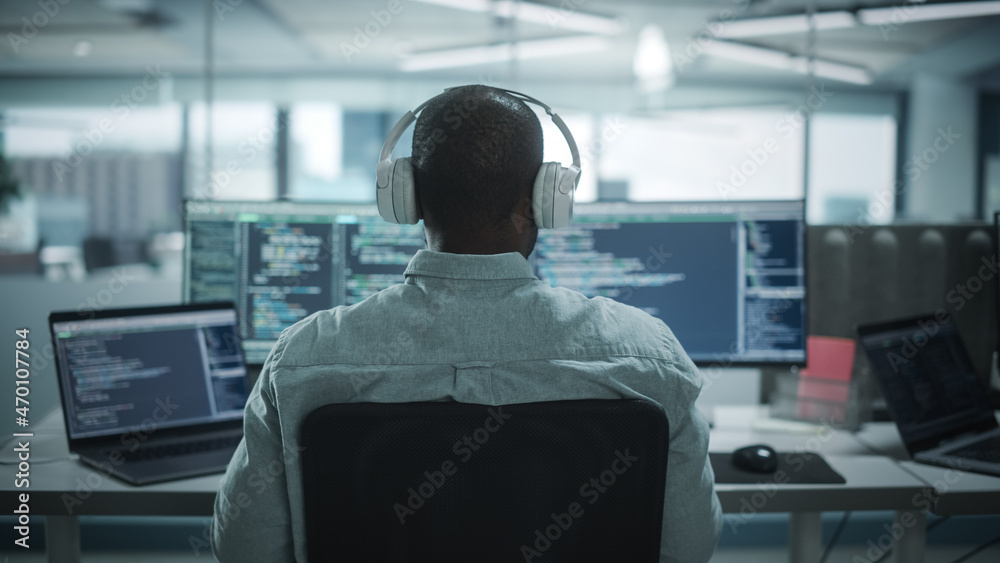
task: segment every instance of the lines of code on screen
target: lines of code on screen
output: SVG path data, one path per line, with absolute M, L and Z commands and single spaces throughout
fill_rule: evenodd
M 672 223 L 583 223 L 567 229 L 540 233 L 535 262 L 539 277 L 552 285 L 570 288 L 589 296 L 604 296 L 643 310 L 667 322 L 692 358 L 727 350 L 737 338 L 737 255 L 736 222 Z
M 805 307 L 804 226 L 801 201 L 698 204 L 636 203 L 590 205 L 568 229 L 540 231 L 533 259 L 538 277 L 552 285 L 573 289 L 591 297 L 606 297 L 640 309 L 666 322 L 691 358 L 700 363 L 733 363 L 802 362 L 805 358 Z
M 405 268 L 415 253 L 424 246 L 424 233 L 421 225 L 407 225 L 389 224 L 375 218 L 365 218 L 356 223 L 343 223 L 344 256 L 341 305 L 354 305 L 381 290 L 402 282 Z
M 332 245 L 333 225 L 328 223 L 245 222 L 241 224 L 243 238 L 246 242 L 241 246 L 247 250 L 243 254 L 242 322 L 247 323 L 245 337 L 255 339 L 277 339 L 281 331 L 314 312 L 333 307 L 331 287 L 333 275 Z
M 802 303 L 804 296 L 801 290 L 804 285 L 804 269 L 798 248 L 801 226 L 798 222 L 783 220 L 753 220 L 745 222 L 746 237 L 746 263 L 745 272 L 747 349 L 753 351 L 782 350 L 797 350 L 804 347 Z
M 73 416 L 71 420 L 75 430 L 82 433 L 139 427 L 145 419 L 150 418 L 157 407 L 156 400 L 169 401 L 179 406 L 170 415 L 171 421 L 212 414 L 205 386 L 203 356 L 196 329 L 195 328 L 150 332 L 106 333 L 96 332 L 63 339 L 61 346 L 66 361 L 72 393 Z
M 231 221 L 193 221 L 189 226 L 190 249 L 188 262 L 190 300 L 194 302 L 231 301 L 235 300 L 237 269 L 236 234 L 235 223 Z

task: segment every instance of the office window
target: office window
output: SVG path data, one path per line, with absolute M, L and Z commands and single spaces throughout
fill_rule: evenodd
M 12 162 L 13 172 L 27 190 L 35 211 L 34 221 L 38 238 L 47 246 L 81 247 L 86 238 L 100 238 L 115 241 L 142 241 L 152 233 L 180 228 L 180 158 L 182 110 L 178 103 L 160 106 L 129 108 L 123 106 L 101 107 L 12 108 L 5 111 L 5 152 Z
M 277 195 L 276 147 L 278 135 L 277 110 L 275 104 L 259 102 L 236 102 L 214 103 L 212 109 L 212 164 L 210 170 L 206 170 L 206 105 L 199 102 L 191 105 L 188 114 L 189 139 L 186 196 L 193 199 L 254 200 L 275 199 Z
M 331 103 L 297 103 L 290 106 L 289 179 L 290 198 L 309 201 L 368 202 L 375 199 L 375 167 L 385 136 L 385 123 L 388 118 L 384 112 L 352 111 Z M 409 154 L 412 127 L 397 145 L 396 156 Z
M 608 141 L 600 159 L 599 177 L 602 182 L 617 182 L 627 193 L 627 198 L 634 201 L 765 200 L 802 198 L 804 128 L 785 111 L 727 110 L 669 111 L 652 117 L 608 116 L 599 134 Z
M 85 157 L 92 153 L 123 151 L 138 153 L 178 152 L 181 141 L 181 108 L 179 104 L 166 104 L 161 106 L 130 108 L 123 106 L 89 108 L 58 107 L 48 108 L 15 108 L 4 110 L 4 116 L 8 124 L 5 129 L 5 150 L 8 156 L 14 158 L 49 157 L 69 157 L 75 154 Z
M 334 104 L 312 103 L 293 104 L 289 112 L 289 190 L 293 197 L 300 199 L 332 199 L 335 184 L 342 174 L 342 113 L 340 108 Z
M 807 204 L 807 221 L 812 224 L 882 224 L 891 222 L 894 216 L 895 198 L 893 187 L 895 181 L 897 128 L 895 118 L 886 115 L 815 114 L 810 125 L 809 197 Z
M 393 113 L 344 110 L 333 104 L 301 103 L 292 105 L 290 113 L 290 194 L 293 199 L 310 201 L 365 202 L 374 201 L 375 166 L 388 129 L 400 117 Z M 605 146 L 601 143 L 594 144 L 595 118 L 592 114 L 558 111 L 573 134 L 581 154 L 582 173 L 576 196 L 577 201 L 593 201 L 596 197 L 598 159 Z M 572 161 L 569 148 L 560 131 L 544 112 L 538 112 L 545 143 L 543 159 L 569 165 Z M 393 152 L 394 159 L 411 155 L 413 128 L 412 124 L 401 136 Z

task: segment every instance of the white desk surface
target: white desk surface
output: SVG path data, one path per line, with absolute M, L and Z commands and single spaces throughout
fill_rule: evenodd
M 858 440 L 870 446 L 872 450 L 897 459 L 901 467 L 934 488 L 938 499 L 935 505 L 934 512 L 941 515 L 978 514 L 995 514 L 1000 512 L 1000 477 L 967 472 L 910 461 L 894 423 L 873 423 L 867 425 L 857 436 Z
M 61 410 L 57 408 L 28 429 L 36 434 L 31 440 L 30 489 L 14 489 L 13 479 L 4 479 L 0 488 L 0 498 L 23 492 L 30 494 L 30 505 L 33 513 L 51 515 L 134 515 L 157 516 L 211 516 L 215 493 L 221 480 L 220 474 L 144 486 L 134 486 L 83 465 L 69 454 Z M 13 458 L 13 444 L 9 444 L 0 454 L 0 459 L 9 463 Z M 0 465 L 5 471 L 16 472 L 15 465 Z
M 716 426 L 711 432 L 709 449 L 713 452 L 730 452 L 745 445 L 765 443 L 782 452 L 811 452 L 821 454 L 833 468 L 847 480 L 847 485 L 774 485 L 773 477 L 763 476 L 757 484 L 718 484 L 716 488 L 725 512 L 734 513 L 747 510 L 747 501 L 759 512 L 786 512 L 854 510 L 903 510 L 912 508 L 914 495 L 927 493 L 927 488 L 934 487 L 938 498 L 934 511 L 940 514 L 984 514 L 1000 512 L 1000 478 L 908 462 L 893 423 L 871 423 L 856 435 L 824 429 L 794 433 L 761 429 L 751 421 L 767 411 L 759 408 L 726 408 L 724 416 L 716 416 Z M 61 411 L 56 409 L 31 428 L 36 434 L 32 442 L 31 493 L 32 510 L 40 514 L 137 515 L 211 515 L 214 494 L 218 489 L 222 475 L 212 475 L 139 487 L 130 485 L 84 466 L 68 455 Z M 0 493 L 27 492 L 13 487 L 13 480 L 3 480 Z M 0 459 L 11 461 L 13 449 L 10 445 L 0 455 Z M 761 496 L 756 493 L 767 495 L 767 501 L 759 508 Z M 44 460 L 63 458 L 52 463 Z
M 740 447 L 760 443 L 769 445 L 780 453 L 792 452 L 815 453 L 822 455 L 832 468 L 846 478 L 847 484 L 782 485 L 773 489 L 773 477 L 764 475 L 758 485 L 717 484 L 715 488 L 726 513 L 735 513 L 746 509 L 746 502 L 756 500 L 752 495 L 770 490 L 774 493 L 760 509 L 751 502 L 751 506 L 761 512 L 784 512 L 862 510 L 909 510 L 914 508 L 913 496 L 923 494 L 928 485 L 901 468 L 892 460 L 869 451 L 848 433 L 825 428 L 800 425 L 797 432 L 782 431 L 768 421 L 758 425 L 754 420 L 766 416 L 767 408 L 749 407 L 725 407 L 717 410 L 709 446 L 711 452 L 731 452 Z
M 768 443 L 783 452 L 799 451 L 820 453 L 832 467 L 847 479 L 847 485 L 774 485 L 773 478 L 765 476 L 756 484 L 719 484 L 717 491 L 725 513 L 747 512 L 747 502 L 759 512 L 813 512 L 847 510 L 911 510 L 913 497 L 927 488 L 927 484 L 888 458 L 872 454 L 848 433 L 829 431 L 818 433 L 787 433 L 754 431 L 746 424 L 725 425 L 720 418 L 720 426 L 711 432 L 710 451 L 729 452 L 739 447 L 755 443 Z M 214 496 L 222 475 L 213 475 L 139 487 L 127 484 L 84 466 L 69 456 L 60 411 L 56 410 L 33 427 L 36 434 L 32 448 L 31 489 L 32 511 L 40 514 L 67 515 L 211 515 Z M 5 480 L 0 488 L 0 496 L 24 490 L 12 488 L 12 480 Z M 11 447 L 0 454 L 7 461 L 11 455 Z M 63 459 L 48 463 L 41 462 L 54 457 Z M 768 498 L 761 503 L 762 494 Z

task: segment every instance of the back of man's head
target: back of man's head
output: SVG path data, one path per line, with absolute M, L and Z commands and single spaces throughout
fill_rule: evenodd
M 542 162 L 543 152 L 542 130 L 537 116 L 523 101 L 500 90 L 479 85 L 455 88 L 432 100 L 422 111 L 416 123 L 413 137 L 412 160 L 417 195 L 428 227 L 430 217 L 436 227 L 455 235 L 480 234 L 486 229 L 502 234 L 514 226 L 512 216 L 518 203 L 531 200 L 534 180 Z

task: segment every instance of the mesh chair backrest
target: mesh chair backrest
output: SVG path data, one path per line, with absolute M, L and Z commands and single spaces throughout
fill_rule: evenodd
M 667 460 L 668 424 L 661 408 L 641 400 L 581 400 L 491 406 L 451 402 L 338 404 L 321 407 L 308 416 L 302 428 L 301 441 L 307 541 L 310 561 L 445 562 L 503 562 L 658 561 Z

